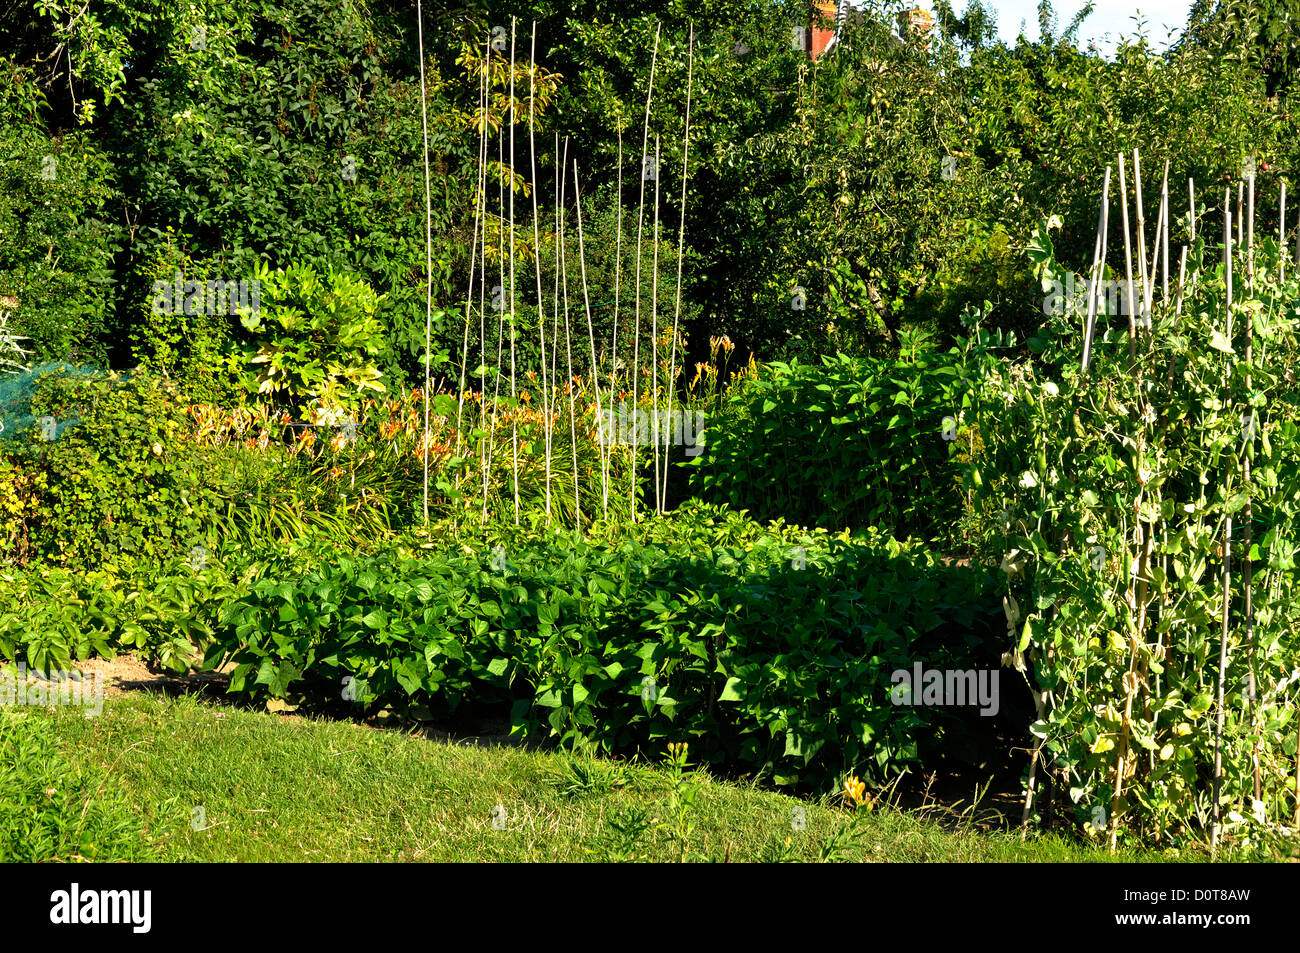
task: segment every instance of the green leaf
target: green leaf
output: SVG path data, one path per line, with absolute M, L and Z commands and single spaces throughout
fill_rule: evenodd
M 739 690 L 744 683 L 741 678 L 733 676 L 728 679 L 718 700 L 723 702 L 736 701 L 743 701 L 744 697 Z
M 1235 354 L 1235 350 L 1222 331 L 1214 330 L 1211 335 L 1209 346 L 1215 349 L 1228 354 Z

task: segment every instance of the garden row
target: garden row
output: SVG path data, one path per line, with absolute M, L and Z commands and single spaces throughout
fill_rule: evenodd
M 412 718 L 449 717 L 465 705 L 509 715 L 515 730 L 533 738 L 595 743 L 612 752 L 657 751 L 669 741 L 690 741 L 694 752 L 718 766 L 771 775 L 778 783 L 829 786 L 854 769 L 878 780 L 943 753 L 973 755 L 969 720 L 977 711 L 896 704 L 890 675 L 922 660 L 927 668 L 969 669 L 988 651 L 998 608 L 987 572 L 944 565 L 921 548 L 874 533 L 854 538 L 768 528 L 713 508 L 693 506 L 674 520 L 618 542 L 588 542 L 575 535 L 522 531 L 489 546 L 390 547 L 371 555 L 347 555 L 326 544 L 283 550 L 273 555 L 216 554 L 202 571 L 182 564 L 153 576 L 148 583 L 48 569 L 11 573 L 0 624 L 0 652 L 42 667 L 129 647 L 184 669 L 191 644 L 209 666 L 231 661 L 230 690 L 254 699 L 373 715 L 385 710 Z

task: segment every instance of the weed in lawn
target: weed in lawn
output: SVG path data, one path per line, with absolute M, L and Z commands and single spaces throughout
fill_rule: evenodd
M 594 839 L 593 846 L 586 851 L 594 862 L 636 862 L 648 860 L 650 856 L 647 842 L 647 836 L 653 824 L 650 807 L 642 805 L 619 807 L 607 820 L 604 827 Z
M 566 798 L 601 797 L 628 785 L 629 777 L 625 767 L 620 763 L 603 762 L 574 755 L 565 755 L 558 770 L 552 773 L 550 780 L 559 794 Z

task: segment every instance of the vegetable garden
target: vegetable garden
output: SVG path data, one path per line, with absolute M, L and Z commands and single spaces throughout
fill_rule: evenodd
M 0 230 L 0 661 L 51 675 L 128 652 L 169 673 L 220 672 L 231 701 L 249 707 L 408 726 L 454 725 L 469 712 L 490 712 L 526 743 L 682 764 L 682 749 L 715 772 L 845 804 L 942 772 L 987 782 L 991 762 L 1014 760 L 1020 827 L 1102 844 L 1269 857 L 1294 851 L 1300 820 L 1300 634 L 1294 525 L 1300 504 L 1300 219 L 1286 192 L 1300 164 L 1286 58 L 1230 4 L 1199 5 L 1177 44 L 1159 53 L 1139 34 L 1109 58 L 1076 48 L 1084 13 L 1061 32 L 1045 2 L 1040 41 L 996 42 L 984 7 L 937 4 L 933 34 L 893 27 L 896 4 L 872 7 L 844 27 L 834 52 L 812 59 L 790 39 L 810 18 L 802 4 L 637 4 L 622 18 L 604 3 L 439 6 L 203 3 L 184 11 L 124 0 L 90 21 L 55 0 L 0 14 Z M 986 678 L 989 704 L 931 694 L 922 672 Z M 61 67 L 49 49 L 76 41 Z

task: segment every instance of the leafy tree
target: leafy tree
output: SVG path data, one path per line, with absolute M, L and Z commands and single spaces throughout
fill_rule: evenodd
M 1184 37 L 1184 43 L 1229 51 L 1243 51 L 1265 76 L 1269 95 L 1288 90 L 1300 64 L 1300 0 L 1195 0 Z

